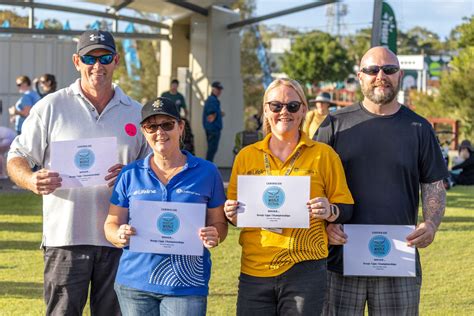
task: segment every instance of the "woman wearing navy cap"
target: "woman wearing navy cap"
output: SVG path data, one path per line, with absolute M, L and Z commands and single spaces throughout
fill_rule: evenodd
M 184 125 L 174 104 L 171 100 L 162 97 L 145 104 L 142 111 L 141 129 L 152 151 L 144 160 L 139 160 L 123 168 L 112 194 L 109 214 L 104 226 L 107 239 L 116 246 L 124 248 L 116 277 L 115 288 L 123 315 L 206 315 L 206 309 L 211 263 L 209 248 L 215 247 L 224 240 L 227 234 L 227 224 L 223 210 L 225 197 L 222 179 L 215 165 L 202 159 L 195 157 L 188 152 L 180 150 L 180 139 L 183 135 Z M 128 249 L 130 237 L 141 233 L 129 224 L 129 209 L 132 202 L 138 200 L 193 203 L 204 203 L 207 207 L 205 227 L 201 227 L 195 238 L 200 238 L 205 249 L 202 256 L 178 255 L 133 252 Z

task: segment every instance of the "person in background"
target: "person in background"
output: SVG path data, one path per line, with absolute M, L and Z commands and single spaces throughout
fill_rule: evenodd
M 68 87 L 46 96 L 35 105 L 24 125 L 24 132 L 12 142 L 7 164 L 10 177 L 17 185 L 43 196 L 43 229 L 42 246 L 44 250 L 44 299 L 46 303 L 46 315 L 81 315 L 89 297 L 91 315 L 120 315 L 120 308 L 113 286 L 118 265 L 122 250 L 115 247 L 105 239 L 103 227 L 107 214 L 112 186 L 123 165 L 146 156 L 149 148 L 143 135 L 139 133 L 141 105 L 129 97 L 117 86 L 112 83 L 113 74 L 119 64 L 120 59 L 113 36 L 107 31 L 90 30 L 83 33 L 78 40 L 76 53 L 72 57 L 74 66 L 81 76 Z M 61 189 L 62 179 L 57 171 L 50 170 L 51 144 L 58 141 L 103 137 L 116 137 L 117 144 L 117 164 L 110 166 L 106 177 L 107 185 L 79 188 Z M 35 165 L 41 168 L 37 171 L 30 170 Z
M 188 118 L 188 113 L 186 104 L 184 96 L 179 92 L 178 93 L 179 82 L 177 79 L 173 79 L 171 82 L 169 91 L 162 93 L 161 97 L 165 97 L 171 100 L 175 105 L 177 107 L 181 117 Z
M 396 98 L 403 75 L 397 56 L 385 47 L 373 47 L 367 51 L 361 60 L 358 76 L 364 98 L 361 102 L 329 114 L 316 133 L 314 139 L 332 146 L 342 161 L 347 178 L 347 182 L 355 201 L 352 218 L 346 224 L 385 225 L 416 225 L 415 231 L 406 236 L 406 245 L 418 248 L 428 247 L 433 241 L 444 214 L 446 202 L 446 194 L 443 181 L 448 175 L 447 168 L 434 132 L 429 122 L 398 102 Z M 416 277 L 343 276 L 343 246 L 348 238 L 340 224 L 330 224 L 326 227 L 331 246 L 328 261 L 328 294 L 323 315 L 363 315 L 367 304 L 369 315 L 418 315 L 422 279 L 419 255 L 416 250 Z M 419 194 L 421 188 L 421 193 L 423 220 L 418 224 Z
M 245 121 L 245 130 L 236 133 L 234 141 L 234 145 L 233 152 L 236 156 L 240 150 L 245 147 L 263 139 L 263 132 L 257 129 L 257 124 L 254 119 L 250 118 Z
M 20 135 L 22 130 L 23 123 L 28 116 L 32 107 L 33 107 L 35 103 L 41 99 L 37 92 L 33 91 L 31 87 L 31 79 L 27 76 L 23 75 L 16 78 L 16 84 L 19 91 L 22 95 L 19 99 L 14 106 L 10 107 L 9 114 L 14 118 L 15 124 L 15 129 L 18 135 Z
M 5 154 L 9 151 L 10 147 L 11 144 L 16 136 L 17 135 L 15 131 L 7 127 L 0 126 L 0 179 L 6 179 L 8 178 L 6 170 L 5 158 Z
M 34 80 L 34 84 L 36 92 L 40 95 L 41 99 L 47 95 L 56 91 L 57 89 L 57 84 L 55 76 L 52 74 L 47 73 Z
M 303 127 L 303 131 L 311 138 L 313 137 L 316 131 L 329 113 L 329 107 L 335 105 L 331 100 L 331 95 L 327 92 L 322 92 L 313 100 L 308 101 L 315 103 L 315 109 L 307 112 Z
M 104 226 L 107 239 L 118 248 L 124 248 L 116 278 L 115 287 L 123 315 L 148 315 L 205 316 L 211 264 L 209 248 L 214 248 L 227 237 L 227 222 L 224 215 L 223 208 L 225 197 L 222 179 L 215 165 L 192 155 L 188 152 L 180 150 L 180 142 L 184 129 L 184 124 L 173 102 L 166 98 L 158 98 L 144 105 L 142 111 L 141 130 L 153 152 L 143 160 L 139 160 L 125 167 L 119 177 L 112 194 L 108 217 Z M 128 249 L 130 237 L 141 232 L 130 225 L 130 209 L 133 202 L 139 200 L 190 203 L 198 203 L 205 204 L 207 208 L 206 225 L 197 232 L 195 238 L 200 238 L 205 248 L 203 256 L 169 255 L 154 253 L 143 253 L 133 252 Z
M 242 249 L 237 306 L 237 315 L 320 315 L 326 293 L 326 260 L 328 253 L 328 247 L 325 227 L 328 222 L 343 223 L 351 217 L 353 200 L 347 186 L 341 162 L 335 152 L 328 145 L 312 141 L 301 129 L 308 106 L 301 84 L 291 79 L 284 78 L 274 80 L 268 87 L 263 98 L 264 127 L 265 139 L 243 148 L 235 158 L 228 189 L 228 198 L 224 207 L 228 219 L 235 225 L 237 224 L 237 211 L 239 204 L 237 200 L 238 175 L 299 176 L 310 176 L 310 200 L 306 203 L 310 222 L 310 229 L 299 229 L 285 228 L 278 230 L 255 228 L 242 228 L 239 241 Z
M 205 102 L 203 111 L 203 115 L 202 119 L 203 125 L 206 135 L 207 144 L 208 148 L 207 149 L 206 160 L 213 162 L 218 149 L 219 142 L 222 128 L 223 128 L 222 119 L 224 112 L 222 112 L 219 97 L 221 95 L 223 88 L 222 84 L 218 81 L 214 81 L 211 86 L 211 94 Z
M 460 145 L 458 150 L 459 156 L 462 160 L 462 162 L 452 167 L 452 171 L 458 170 L 462 171 L 459 173 L 451 172 L 451 178 L 455 185 L 474 185 L 474 149 L 469 140 L 463 140 Z

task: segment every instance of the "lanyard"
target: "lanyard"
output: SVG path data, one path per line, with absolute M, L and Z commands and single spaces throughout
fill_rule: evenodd
M 297 151 L 292 158 L 288 167 L 285 173 L 285 176 L 289 176 L 293 168 L 296 161 L 300 155 L 301 153 L 301 146 Z M 269 177 L 271 174 L 271 170 L 268 155 L 267 153 L 264 153 L 264 161 L 266 173 Z

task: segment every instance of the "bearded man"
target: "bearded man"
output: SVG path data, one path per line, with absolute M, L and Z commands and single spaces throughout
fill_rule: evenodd
M 363 101 L 338 111 L 329 114 L 316 133 L 313 139 L 331 145 L 339 155 L 342 161 L 350 190 L 354 198 L 353 216 L 347 224 L 386 225 L 415 225 L 416 229 L 405 237 L 407 245 L 423 249 L 431 244 L 444 214 L 446 197 L 442 179 L 447 176 L 447 169 L 433 130 L 429 122 L 398 102 L 396 98 L 403 73 L 396 55 L 385 47 L 374 47 L 367 51 L 361 61 L 358 76 L 364 97 Z M 418 315 L 421 283 L 421 266 L 418 252 L 416 250 L 416 277 L 343 276 L 343 246 L 348 238 L 340 224 L 331 224 L 327 226 L 328 237 L 331 245 L 328 261 L 328 292 L 323 315 L 363 315 L 367 303 L 369 315 Z M 423 215 L 423 221 L 417 224 L 420 186 Z

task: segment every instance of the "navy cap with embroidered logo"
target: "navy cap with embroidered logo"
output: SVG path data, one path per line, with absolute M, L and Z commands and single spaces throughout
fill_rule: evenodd
M 77 44 L 77 54 L 81 56 L 85 55 L 91 51 L 97 49 L 104 49 L 109 51 L 114 54 L 116 53 L 116 48 L 114 39 L 111 33 L 106 31 L 94 30 L 88 30 L 81 35 Z
M 180 121 L 180 116 L 177 108 L 174 102 L 167 98 L 163 97 L 159 97 L 155 99 L 146 103 L 142 108 L 141 113 L 142 117 L 141 124 L 147 119 L 152 116 L 157 115 L 164 115 L 169 116 L 179 121 Z

